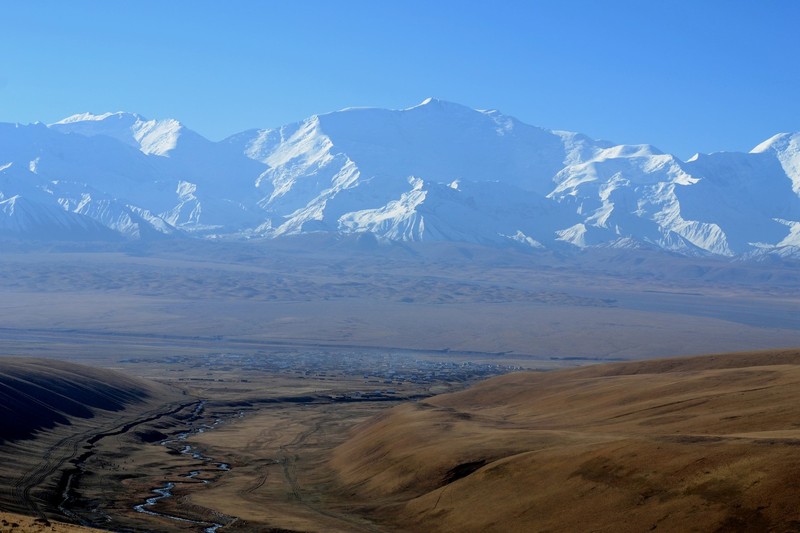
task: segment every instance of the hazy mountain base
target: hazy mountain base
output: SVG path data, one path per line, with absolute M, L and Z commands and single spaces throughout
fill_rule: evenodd
M 445 243 L 430 245 L 387 244 L 313 236 L 301 238 L 240 244 L 187 242 L 87 251 L 78 247 L 57 248 L 5 247 L 0 259 L 0 326 L 8 353 L 85 358 L 104 357 L 123 346 L 126 357 L 152 353 L 159 344 L 183 345 L 214 340 L 219 348 L 279 344 L 374 347 L 415 350 L 444 357 L 455 352 L 468 352 L 471 359 L 511 360 L 522 366 L 536 368 L 565 364 L 566 360 L 636 358 L 800 345 L 800 271 L 792 261 L 748 262 L 678 256 L 657 251 L 600 249 L 571 254 L 533 253 Z

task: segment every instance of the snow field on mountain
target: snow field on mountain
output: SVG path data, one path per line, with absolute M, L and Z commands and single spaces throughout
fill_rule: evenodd
M 580 134 L 532 127 L 497 111 L 481 111 L 431 98 L 404 110 L 352 108 L 321 115 L 275 129 L 245 131 L 218 142 L 209 141 L 173 119 L 151 121 L 133 113 L 78 114 L 51 125 L 0 124 L 0 227 L 6 235 L 19 237 L 93 239 L 145 239 L 159 236 L 239 239 L 256 237 L 271 238 L 313 232 L 336 234 L 372 233 L 379 239 L 405 241 L 463 241 L 495 246 L 520 246 L 534 248 L 647 245 L 687 254 L 741 255 L 765 253 L 796 255 L 800 238 L 800 134 L 778 134 L 746 153 L 699 154 L 686 162 L 648 145 L 616 145 Z

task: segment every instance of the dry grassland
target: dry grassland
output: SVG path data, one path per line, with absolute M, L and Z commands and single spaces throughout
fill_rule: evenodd
M 489 379 L 462 391 L 402 403 L 330 400 L 364 387 L 363 378 L 324 371 L 311 375 L 243 372 L 228 364 L 215 368 L 138 363 L 139 372 L 165 376 L 175 366 L 188 397 L 160 397 L 161 406 L 128 410 L 112 421 L 103 414 L 46 432 L 35 439 L 2 447 L 4 480 L 31 481 L 31 500 L 8 500 L 4 505 L 27 501 L 52 511 L 58 507 L 57 471 L 92 441 L 91 455 L 82 459 L 83 473 L 66 508 L 74 517 L 115 530 L 200 531 L 213 522 L 224 524 L 220 531 L 793 531 L 800 527 L 800 511 L 796 504 L 800 480 L 800 350 L 784 350 L 600 365 L 547 372 L 523 372 Z M 153 495 L 152 489 L 175 482 L 171 496 L 151 508 L 159 513 L 194 520 L 187 523 L 137 512 L 132 508 Z M 223 422 L 172 447 L 159 445 L 159 440 L 217 420 Z M 188 408 L 147 421 L 182 398 Z M 191 417 L 198 397 L 208 399 L 202 417 Z M 202 452 L 203 458 L 177 453 L 184 444 Z M 407 384 L 403 395 L 414 394 L 415 387 Z M 123 419 L 135 424 L 124 431 Z M 231 470 L 213 466 L 224 461 Z
M 29 516 L 5 512 L 0 511 L 0 533 L 88 533 L 97 532 L 102 530 L 95 529 L 54 521 L 45 522 Z
M 330 449 L 344 440 L 353 425 L 381 411 L 385 406 L 366 403 L 361 404 L 296 407 L 288 406 L 264 410 L 241 421 L 197 437 L 192 440 L 230 459 L 233 465 L 232 471 L 206 490 L 193 492 L 187 501 L 239 519 L 224 530 L 239 531 L 256 531 L 268 528 L 279 530 L 340 532 L 380 530 L 368 520 L 355 513 L 350 505 L 329 494 L 331 487 L 330 471 L 324 466 Z
M 800 351 L 794 350 L 595 366 L 547 373 L 521 373 L 490 379 L 465 391 L 399 406 L 360 426 L 352 438 L 334 451 L 331 462 L 342 488 L 340 496 L 361 504 L 361 511 L 393 528 L 414 531 L 791 531 L 800 530 L 800 509 L 797 505 L 800 474 Z
M 64 516 L 54 513 L 60 502 L 67 473 L 73 470 L 80 456 L 93 449 L 95 442 L 106 434 L 125 433 L 129 425 L 160 416 L 187 401 L 176 389 L 113 372 L 52 360 L 16 358 L 1 358 L 0 363 L 0 410 L 6 425 L 0 431 L 0 444 L 0 503 L 3 511 L 22 513 L 45 520 Z
M 484 374 L 440 370 L 467 361 L 542 369 L 563 368 L 593 362 L 800 345 L 800 278 L 794 265 L 733 264 L 710 259 L 600 250 L 563 259 L 554 254 L 502 254 L 475 246 L 399 247 L 363 251 L 326 243 L 221 245 L 174 243 L 106 252 L 21 250 L 0 253 L 0 355 L 23 355 L 77 361 L 149 380 L 147 400 L 115 411 L 99 409 L 0 447 L 0 509 L 51 519 L 59 517 L 125 531 L 201 531 L 215 522 L 225 531 L 485 531 L 799 530 L 797 495 L 800 491 L 800 364 L 796 351 L 665 360 L 508 375 L 453 394 L 411 400 L 462 388 Z M 133 509 L 171 482 L 171 495 L 150 507 L 158 516 Z M 415 378 L 395 379 L 404 371 L 400 355 L 421 363 Z M 130 378 L 97 370 L 108 385 L 126 387 Z M 64 474 L 80 463 L 80 471 L 64 502 Z M 379 401 L 359 394 L 391 388 Z M 180 452 L 188 444 L 204 458 Z M 382 357 L 394 358 L 391 374 Z

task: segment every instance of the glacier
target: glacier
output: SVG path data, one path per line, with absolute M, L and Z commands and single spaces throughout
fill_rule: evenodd
M 407 109 L 351 108 L 315 116 L 277 128 L 245 131 L 214 143 L 174 119 L 151 120 L 134 113 L 77 114 L 52 124 L 0 124 L 0 238 L 41 240 L 56 239 L 91 241 L 192 238 L 209 239 L 274 239 L 301 234 L 370 235 L 381 241 L 451 241 L 536 250 L 648 246 L 682 254 L 748 257 L 766 253 L 800 258 L 800 133 L 779 133 L 747 152 L 700 153 L 685 161 L 649 145 L 619 145 L 578 133 L 534 127 L 496 110 L 477 110 L 455 103 L 430 98 Z

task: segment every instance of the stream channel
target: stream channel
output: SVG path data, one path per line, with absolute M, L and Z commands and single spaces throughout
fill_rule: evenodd
M 156 496 L 148 497 L 145 502 L 134 506 L 133 509 L 138 512 L 187 524 L 195 524 L 202 527 L 205 533 L 214 533 L 225 524 L 215 522 L 195 520 L 151 510 L 158 502 L 174 496 L 173 491 L 176 485 L 184 482 L 177 482 L 168 482 L 162 486 L 151 490 Z M 204 466 L 213 467 L 213 471 L 230 471 L 230 465 L 223 462 L 217 462 L 212 458 L 204 455 L 192 446 L 185 443 L 186 439 L 192 435 L 213 429 L 224 420 L 217 418 L 212 425 L 204 424 L 185 432 L 180 433 L 173 438 L 161 441 L 160 445 L 173 449 L 184 455 L 190 455 L 193 459 L 203 462 Z M 204 471 L 211 468 L 205 468 L 200 470 L 193 470 L 182 476 L 189 483 L 197 483 L 193 480 Z M 197 407 L 190 418 L 190 422 L 197 420 L 201 416 L 206 402 L 202 401 Z M 206 479 L 199 480 L 205 485 L 211 482 Z M 244 416 L 240 411 L 238 417 Z

